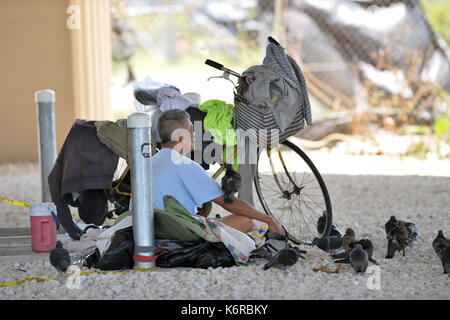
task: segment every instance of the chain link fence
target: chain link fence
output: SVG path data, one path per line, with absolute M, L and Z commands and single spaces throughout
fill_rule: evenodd
M 395 0 L 351 1 L 345 0 L 331 1 L 293 0 L 284 5 L 283 37 L 288 47 L 288 52 L 302 64 L 305 75 L 309 81 L 308 89 L 322 103 L 336 111 L 350 110 L 367 115 L 391 116 L 397 124 L 412 122 L 430 124 L 434 117 L 434 107 L 436 98 L 442 89 L 450 93 L 450 54 L 447 44 L 433 31 L 425 17 L 419 1 L 411 0 Z
M 450 51 L 446 42 L 434 32 L 424 14 L 420 0 L 270 0 L 210 1 L 203 0 L 177 1 L 136 0 L 132 1 L 112 0 L 113 24 L 115 28 L 115 57 L 125 61 L 141 49 L 168 62 L 197 57 L 199 62 L 206 57 L 212 57 L 224 64 L 242 71 L 251 65 L 260 64 L 264 56 L 268 36 L 272 35 L 285 46 L 288 53 L 299 63 L 307 80 L 307 85 L 313 108 L 344 113 L 370 121 L 389 117 L 398 125 L 405 123 L 431 124 L 436 115 L 436 98 L 442 91 L 450 92 Z M 133 40 L 127 46 L 125 34 Z M 129 80 L 134 79 L 130 65 Z M 126 46 L 135 48 L 127 53 Z M 124 30 L 121 35 L 117 28 Z

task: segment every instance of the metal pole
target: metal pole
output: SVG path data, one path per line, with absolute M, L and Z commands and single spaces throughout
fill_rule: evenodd
M 39 155 L 41 178 L 41 202 L 51 202 L 51 198 L 48 183 L 48 177 L 56 160 L 57 154 L 56 148 L 55 119 L 54 109 L 55 97 L 55 92 L 52 90 L 41 90 L 35 92 L 35 100 L 37 108 L 38 130 Z
M 133 258 L 135 262 L 135 266 L 141 268 L 150 268 L 155 266 L 155 261 L 152 259 L 154 255 L 154 245 L 155 241 L 152 190 L 151 150 L 151 118 L 148 114 L 139 112 L 130 115 L 127 122 L 129 133 L 131 179 L 133 218 L 133 233 L 135 245 L 134 254 Z

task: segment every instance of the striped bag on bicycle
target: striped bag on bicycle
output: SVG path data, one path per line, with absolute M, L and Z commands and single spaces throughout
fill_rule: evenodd
M 266 54 L 262 65 L 253 66 L 244 71 L 235 92 L 234 102 L 235 106 L 234 128 L 243 130 L 253 143 L 257 143 L 261 147 L 273 147 L 304 128 L 304 124 L 312 125 L 310 104 L 304 76 L 295 60 L 285 53 L 283 47 L 276 43 L 270 42 L 266 49 Z

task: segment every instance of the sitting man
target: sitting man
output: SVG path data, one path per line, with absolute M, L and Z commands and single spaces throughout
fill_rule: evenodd
M 224 202 L 224 193 L 219 184 L 209 176 L 201 166 L 183 155 L 190 153 L 194 148 L 194 136 L 193 127 L 188 112 L 175 109 L 161 113 L 157 126 L 162 145 L 161 150 L 152 157 L 153 207 L 164 210 L 163 197 L 170 194 L 181 203 L 191 214 L 195 214 L 198 206 L 211 200 L 232 214 L 224 217 L 224 221 L 231 227 L 245 233 L 249 232 L 254 227 L 252 219 L 266 223 L 270 230 L 284 235 L 284 230 L 273 218 L 257 210 L 246 202 L 236 197 L 231 205 Z

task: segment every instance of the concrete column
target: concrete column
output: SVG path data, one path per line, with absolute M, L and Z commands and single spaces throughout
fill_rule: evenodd
M 112 114 L 110 107 L 110 95 L 111 59 L 111 38 L 110 7 L 109 0 L 71 0 L 70 5 L 75 8 L 79 8 L 79 24 L 74 23 L 70 31 L 72 47 L 72 57 L 73 61 L 72 66 L 74 81 L 74 92 L 75 114 L 79 117 L 95 120 L 111 120 Z M 78 12 L 74 10 L 68 13 L 68 20 L 72 15 L 75 20 Z
M 61 147 L 75 119 L 80 118 L 94 120 L 111 119 L 110 101 L 111 54 L 110 45 L 110 5 L 108 0 L 0 0 L 0 37 L 1 41 L 0 66 L 0 143 L 2 150 L 0 154 L 0 162 L 29 161 L 38 161 L 38 152 L 35 108 L 33 94 L 38 90 L 49 87 L 58 94 L 58 106 L 55 111 L 57 144 L 57 151 Z

